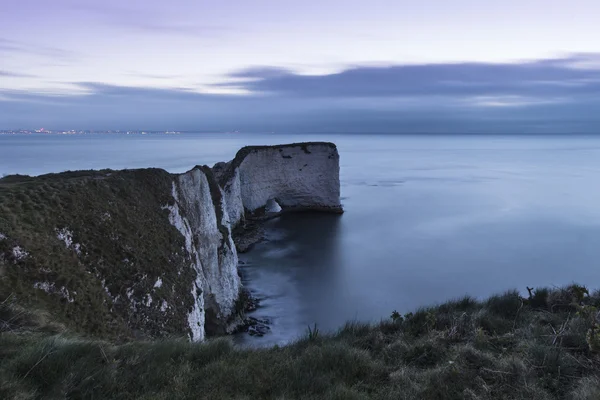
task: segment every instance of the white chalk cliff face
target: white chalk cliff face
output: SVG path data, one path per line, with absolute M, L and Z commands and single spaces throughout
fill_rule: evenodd
M 234 311 L 234 306 L 241 288 L 241 282 L 237 272 L 238 259 L 228 222 L 228 217 L 221 190 L 215 181 L 211 188 L 210 179 L 215 180 L 207 169 L 196 168 L 177 177 L 173 185 L 173 195 L 174 205 L 169 206 L 171 222 L 185 238 L 186 248 L 191 261 L 191 267 L 196 273 L 196 279 L 190 289 L 195 302 L 188 318 L 189 326 L 192 332 L 191 339 L 195 341 L 204 339 L 208 323 L 216 334 L 219 324 L 228 321 Z
M 244 207 L 241 194 L 240 172 L 237 168 L 232 171 L 232 177 L 226 182 L 223 185 L 224 196 L 230 224 L 233 228 L 235 226 L 244 219 Z M 224 165 L 228 164 L 222 163 Z
M 169 220 L 184 237 L 192 269 L 196 272 L 196 278 L 190 290 L 195 300 L 194 307 L 189 311 L 188 321 L 193 341 L 203 340 L 207 333 L 226 333 L 228 323 L 234 316 L 236 302 L 240 294 L 241 284 L 237 269 L 238 259 L 231 232 L 233 228 L 248 216 L 267 211 L 314 210 L 340 212 L 339 156 L 336 147 L 329 143 L 309 143 L 278 146 L 248 147 L 240 150 L 232 162 L 216 164 L 213 171 L 219 178 L 219 183 L 209 167 L 198 167 L 176 177 L 172 188 L 173 204 L 164 207 L 170 210 Z
M 341 212 L 339 170 L 339 155 L 334 143 L 300 143 L 276 146 L 252 146 L 241 149 L 232 162 L 216 164 L 214 169 L 223 188 L 232 225 L 239 223 L 246 214 L 253 215 L 269 210 L 273 201 L 285 211 L 304 210 L 313 210 L 335 212 Z
M 30 299 L 28 306 L 37 307 L 56 314 L 59 320 L 86 334 L 101 334 L 113 337 L 169 337 L 187 333 L 193 341 L 203 340 L 206 336 L 229 333 L 243 320 L 242 287 L 238 272 L 238 258 L 232 235 L 235 227 L 241 236 L 247 228 L 257 228 L 246 225 L 246 221 L 296 210 L 315 210 L 340 212 L 339 157 L 335 146 L 330 143 L 301 143 L 292 145 L 249 147 L 241 149 L 232 161 L 209 167 L 197 167 L 183 174 L 174 175 L 159 169 L 66 172 L 37 178 L 16 176 L 0 179 L 0 201 L 14 218 L 0 218 L 0 289 L 14 291 L 19 298 Z M 12 198 L 29 197 L 44 205 L 49 184 L 56 196 L 48 206 L 24 210 Z M 260 239 L 260 235 L 249 235 L 246 242 Z

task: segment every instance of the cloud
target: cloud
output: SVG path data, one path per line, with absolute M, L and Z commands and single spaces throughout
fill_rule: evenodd
M 134 76 L 138 78 L 143 78 L 155 80 L 168 80 L 172 81 L 184 77 L 181 75 L 169 75 L 155 74 L 151 74 L 139 72 L 129 72 L 124 75 L 130 76 Z
M 1 77 L 12 78 L 33 78 L 37 77 L 36 75 L 26 74 L 14 72 L 10 71 L 0 70 L 0 79 Z
M 187 89 L 159 89 L 148 87 L 125 87 L 89 82 L 76 84 L 80 94 L 62 96 L 14 90 L 0 90 L 0 129 L 43 126 L 54 129 L 165 129 L 188 130 L 222 130 L 308 132 L 465 133 L 533 133 L 578 132 L 597 133 L 599 101 L 578 101 L 562 104 L 529 104 L 525 107 L 507 107 L 506 103 L 530 101 L 519 98 L 506 97 L 499 100 L 487 97 L 477 98 L 478 103 L 497 103 L 492 106 L 470 103 L 460 98 L 415 97 L 411 99 L 381 98 L 333 98 L 281 96 L 241 96 L 198 93 Z
M 0 38 L 0 55 L 5 54 L 18 53 L 29 54 L 54 59 L 72 59 L 78 56 L 75 52 L 55 47 L 38 45 L 17 41 Z
M 199 36 L 222 34 L 227 32 L 231 29 L 221 26 L 208 24 L 173 22 L 169 20 L 165 15 L 147 8 L 145 9 L 138 8 L 136 9 L 113 5 L 105 4 L 100 5 L 82 4 L 73 4 L 70 9 L 91 15 L 108 25 L 131 30 L 137 30 L 146 33 L 160 33 L 184 35 Z
M 563 104 L 571 102 L 572 100 L 568 98 L 557 97 L 553 98 L 543 97 L 531 97 L 508 95 L 510 96 L 477 96 L 468 98 L 464 100 L 464 105 L 469 105 L 483 107 L 524 107 L 559 104 Z
M 238 79 L 270 79 L 293 75 L 292 70 L 284 68 L 276 67 L 250 67 L 232 73 L 228 75 L 228 77 Z
M 0 128 L 41 126 L 59 128 L 98 129 L 146 129 L 296 131 L 329 132 L 541 133 L 574 132 L 597 133 L 600 125 L 600 71 L 595 65 L 596 55 L 574 55 L 560 58 L 509 64 L 484 64 L 476 63 L 401 65 L 382 67 L 355 66 L 339 73 L 311 76 L 276 67 L 249 68 L 233 73 L 227 78 L 233 81 L 218 85 L 225 88 L 239 87 L 250 92 L 248 96 L 200 93 L 192 88 L 166 88 L 117 86 L 99 82 L 67 82 L 76 94 L 60 96 L 16 90 L 0 90 Z
M 0 52 L 5 52 L 5 53 L 9 52 L 18 51 L 20 50 L 20 47 L 13 41 L 1 38 L 0 39 Z
M 519 96 L 530 97 L 543 96 L 564 97 L 580 95 L 600 95 L 600 62 L 597 69 L 595 62 L 600 60 L 600 56 L 596 54 L 580 54 L 562 58 L 516 63 L 461 63 L 406 65 L 397 65 L 382 67 L 353 67 L 338 73 L 322 75 L 302 75 L 289 70 L 269 67 L 251 68 L 236 72 L 228 76 L 236 81 L 217 84 L 222 87 L 235 86 L 256 93 L 267 93 L 291 96 L 314 97 L 387 97 L 410 96 Z
M 235 96 L 228 96 L 200 93 L 188 88 L 169 88 L 171 89 L 148 87 L 134 87 L 113 85 L 96 82 L 78 82 L 73 84 L 80 88 L 83 92 L 87 92 L 90 97 L 101 98 L 105 99 L 118 97 L 126 99 L 140 100 L 149 101 L 165 101 L 169 100 L 186 101 L 191 101 L 208 100 L 215 101 L 233 99 L 238 98 Z

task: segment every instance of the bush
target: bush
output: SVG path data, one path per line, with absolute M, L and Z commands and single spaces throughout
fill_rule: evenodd
M 505 318 L 516 318 L 517 314 L 523 305 L 523 300 L 517 291 L 509 291 L 501 295 L 496 295 L 489 298 L 485 304 L 486 309 L 492 314 Z
M 536 288 L 533 292 L 529 299 L 529 305 L 534 308 L 548 309 L 548 303 L 549 289 L 545 288 Z
M 447 352 L 447 348 L 444 343 L 434 338 L 425 338 L 405 347 L 403 352 L 401 355 L 403 362 L 410 366 L 425 367 L 431 367 L 436 365 L 445 359 Z
M 555 289 L 549 292 L 547 302 L 551 312 L 574 311 L 576 310 L 578 305 L 582 305 L 585 300 L 589 300 L 589 293 L 586 287 L 575 284 L 573 284 L 566 287 Z
M 476 299 L 470 296 L 464 296 L 464 297 L 446 302 L 442 304 L 437 307 L 437 311 L 441 313 L 453 313 L 471 311 L 481 306 Z

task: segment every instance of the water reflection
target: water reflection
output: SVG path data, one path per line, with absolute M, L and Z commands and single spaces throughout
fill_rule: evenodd
M 341 236 L 339 230 L 343 216 L 319 213 L 302 213 L 300 214 L 286 215 L 268 222 L 266 228 L 266 241 L 255 246 L 251 253 L 239 256 L 242 263 L 241 269 L 245 285 L 261 300 L 261 307 L 249 316 L 271 320 L 272 332 L 262 338 L 251 338 L 246 335 L 240 335 L 237 339 L 241 344 L 258 345 L 283 344 L 301 334 L 307 326 L 315 323 L 322 329 L 335 329 L 339 323 L 331 317 L 336 314 L 343 315 L 340 309 L 340 297 L 344 292 L 344 280 L 340 275 L 343 263 L 340 245 Z

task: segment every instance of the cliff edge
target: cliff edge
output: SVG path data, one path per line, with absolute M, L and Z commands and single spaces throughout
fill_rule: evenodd
M 301 143 L 291 145 L 246 147 L 240 150 L 232 162 L 218 164 L 213 168 L 198 166 L 183 174 L 170 174 L 160 169 L 81 171 L 32 177 L 15 175 L 0 179 L 0 294 L 13 293 L 22 304 L 46 311 L 74 331 L 103 337 L 162 337 L 186 335 L 193 341 L 203 340 L 205 336 L 230 332 L 242 319 L 241 284 L 237 268 L 238 261 L 232 231 L 243 222 L 271 212 L 307 210 L 341 212 L 339 180 L 339 157 L 335 145 L 328 143 Z

